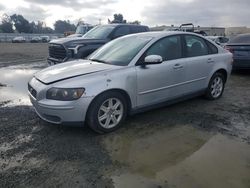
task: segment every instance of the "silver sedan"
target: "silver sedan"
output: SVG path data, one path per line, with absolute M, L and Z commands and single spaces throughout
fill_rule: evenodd
M 95 131 L 102 133 L 113 131 L 121 126 L 127 115 L 137 113 L 155 107 L 164 105 L 199 95 L 205 95 L 208 99 L 213 100 L 220 98 L 222 96 L 225 84 L 231 72 L 232 66 L 232 54 L 222 48 L 214 43 L 201 36 L 192 33 L 182 32 L 153 32 L 130 35 L 112 41 L 102 47 L 89 56 L 87 60 L 78 60 L 49 67 L 35 74 L 28 84 L 29 95 L 32 103 L 38 115 L 44 120 L 52 123 L 61 124 L 68 124 L 79 123 L 84 126 L 84 122 Z

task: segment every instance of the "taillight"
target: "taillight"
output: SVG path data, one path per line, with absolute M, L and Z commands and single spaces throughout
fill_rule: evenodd
M 233 53 L 233 49 L 228 46 L 225 46 L 224 48 L 231 53 Z

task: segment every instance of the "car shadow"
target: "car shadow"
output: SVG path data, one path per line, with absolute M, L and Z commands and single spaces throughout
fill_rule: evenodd
M 250 76 L 250 69 L 243 69 L 239 70 L 234 70 L 233 69 L 232 74 L 237 75 L 239 75 Z

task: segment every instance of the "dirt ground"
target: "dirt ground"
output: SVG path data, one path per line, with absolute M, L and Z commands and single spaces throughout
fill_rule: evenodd
M 128 118 L 121 129 L 107 135 L 98 135 L 87 128 L 53 125 L 40 120 L 33 110 L 27 95 L 27 83 L 33 74 L 46 66 L 47 44 L 12 44 L 0 43 L 0 187 L 108 187 L 127 188 L 125 187 L 190 188 L 235 187 L 250 188 L 250 71 L 233 72 L 226 86 L 223 97 L 216 101 L 208 101 L 200 97 L 170 106 L 145 112 Z

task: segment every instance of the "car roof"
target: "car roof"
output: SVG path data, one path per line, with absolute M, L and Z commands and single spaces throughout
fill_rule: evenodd
M 121 26 L 126 26 L 139 27 L 149 27 L 144 25 L 133 24 L 119 23 L 115 23 L 113 24 L 109 24 L 99 25 L 102 26 L 116 26 L 114 27 Z
M 151 32 L 145 32 L 133 34 L 133 35 L 140 36 L 149 37 L 156 38 L 160 38 L 168 36 L 175 35 L 185 34 L 197 36 L 202 37 L 201 35 L 193 33 L 194 32 L 190 32 L 176 31 L 155 31 Z
M 213 39 L 218 38 L 222 37 L 227 38 L 223 36 L 206 36 L 206 38 L 215 38 Z

